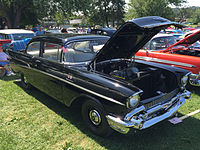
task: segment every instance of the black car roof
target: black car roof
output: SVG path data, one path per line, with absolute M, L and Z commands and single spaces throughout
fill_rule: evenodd
M 80 34 L 46 34 L 48 35 L 44 35 L 33 37 L 30 41 L 30 42 L 39 41 L 41 40 L 46 41 L 58 43 L 63 44 L 67 42 L 68 41 L 79 39 L 80 40 L 86 39 L 101 38 L 110 38 L 107 36 L 96 35 Z
M 116 29 L 108 28 L 99 28 L 95 29 L 92 29 L 92 31 L 116 31 Z

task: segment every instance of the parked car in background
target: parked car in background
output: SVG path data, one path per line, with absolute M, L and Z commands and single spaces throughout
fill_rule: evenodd
M 77 29 L 74 27 L 71 27 L 67 28 L 67 33 L 77 33 Z
M 192 31 L 197 29 L 189 27 L 187 28 L 182 28 L 182 31 L 186 33 L 187 32 Z
M 98 29 L 93 29 L 91 30 L 91 34 L 95 34 L 100 35 L 110 36 L 111 37 L 116 31 L 116 29 L 110 28 L 100 28 Z
M 27 44 L 29 40 L 35 36 L 35 33 L 33 31 L 20 29 L 2 29 L 4 30 L 0 30 L 0 39 L 11 39 L 12 41 L 11 43 L 7 44 L 3 44 L 3 48 L 5 49 L 9 48 L 13 50 L 14 51 L 18 51 L 25 50 Z
M 188 46 L 188 48 L 193 49 L 200 49 L 200 39 L 198 40 L 192 44 Z M 185 33 L 181 38 L 185 38 L 190 35 L 196 32 L 196 34 L 200 32 L 200 29 L 196 29 Z M 198 37 L 197 36 L 197 38 L 198 38 Z
M 186 99 L 190 97 L 190 92 L 185 89 L 190 71 L 179 68 L 134 59 L 134 55 L 138 50 L 164 27 L 171 25 L 182 26 L 175 22 L 171 22 L 164 18 L 154 16 L 135 19 L 125 23 L 116 31 L 112 37 L 95 35 L 76 35 L 70 37 L 66 33 L 66 37 L 52 36 L 46 36 L 34 37 L 29 43 L 24 53 L 20 52 L 8 51 L 12 59 L 10 64 L 15 72 L 20 72 L 22 84 L 26 89 L 31 84 L 37 88 L 68 106 L 80 106 L 83 120 L 89 129 L 94 133 L 101 136 L 107 136 L 111 133 L 112 129 L 125 134 L 132 128 L 142 130 L 152 126 L 173 115 L 184 104 Z
M 190 35 L 196 32 L 200 31 L 200 29 L 196 29 L 194 30 L 193 30 L 186 32 L 185 33 L 182 37 L 183 38 L 185 38 Z
M 192 72 L 190 76 L 189 83 L 194 86 L 200 86 L 200 50 L 198 44 L 199 46 L 200 34 L 200 30 L 192 34 L 190 34 L 183 39 L 175 43 L 174 44 L 174 40 L 171 35 L 167 36 L 163 36 L 162 34 L 159 34 L 152 38 L 148 44 L 142 49 L 138 52 L 136 54 L 136 58 L 142 60 L 170 65 L 173 66 L 180 67 L 188 70 Z M 173 41 L 171 45 L 171 42 L 169 45 L 169 41 Z
M 60 34 L 61 32 L 61 30 L 59 29 L 49 29 L 45 31 L 45 34 Z
M 183 31 L 178 29 L 179 30 L 175 29 L 165 29 L 167 30 L 163 30 L 162 33 L 165 33 L 173 35 L 175 38 L 179 39 L 180 37 L 180 36 L 184 35 L 184 32 Z

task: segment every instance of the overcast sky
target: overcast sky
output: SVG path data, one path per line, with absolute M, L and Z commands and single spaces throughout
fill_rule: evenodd
M 186 0 L 188 1 L 187 5 L 192 6 L 199 6 L 200 8 L 200 1 L 198 0 Z
M 199 6 L 200 8 L 200 0 L 186 0 L 189 2 L 185 5 L 188 6 Z M 127 2 L 129 2 L 129 0 L 124 0 Z

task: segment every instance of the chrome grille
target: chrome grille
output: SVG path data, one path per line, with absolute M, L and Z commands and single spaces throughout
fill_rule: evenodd
M 162 94 L 164 95 L 160 97 L 149 102 L 146 102 L 145 104 L 145 101 L 149 101 L 147 100 L 143 101 L 144 103 L 143 103 L 146 109 L 150 108 L 159 104 L 162 104 L 169 101 L 175 96 L 176 96 L 177 92 L 178 94 L 178 89 L 175 90 L 169 93 L 165 94 Z

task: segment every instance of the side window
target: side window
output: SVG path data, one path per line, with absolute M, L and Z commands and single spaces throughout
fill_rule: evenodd
M 34 56 L 39 57 L 40 47 L 40 42 L 33 42 L 29 44 L 27 48 L 27 53 Z
M 11 39 L 11 37 L 10 37 L 6 34 L 0 34 L 0 39 Z
M 44 45 L 44 49 L 43 58 L 45 58 L 52 61 L 60 62 L 61 58 L 60 59 L 61 55 L 61 45 L 48 42 L 45 42 Z

